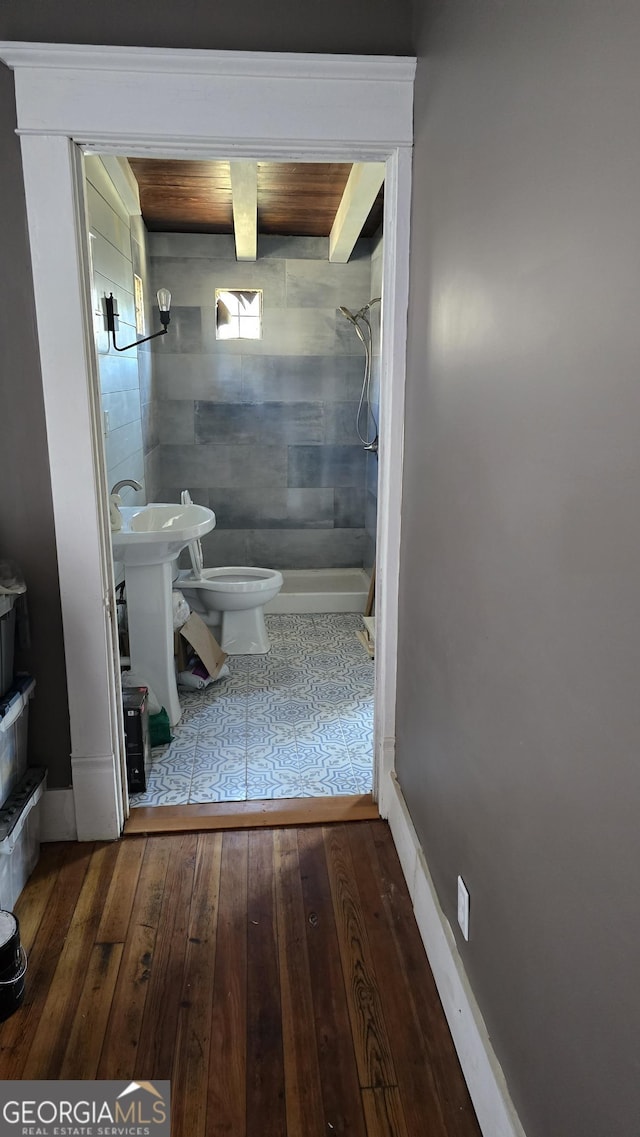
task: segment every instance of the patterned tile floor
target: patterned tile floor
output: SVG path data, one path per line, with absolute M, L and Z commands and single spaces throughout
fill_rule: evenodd
M 180 690 L 183 717 L 168 748 L 155 748 L 146 793 L 130 795 L 131 806 L 174 804 L 364 793 L 372 790 L 373 664 L 354 632 L 363 625 L 360 614 L 339 614 L 266 616 L 272 648 L 267 655 L 229 657 L 230 675 L 200 692 Z

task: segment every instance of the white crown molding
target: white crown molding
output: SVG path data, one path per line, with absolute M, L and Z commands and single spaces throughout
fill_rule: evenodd
M 257 77 L 280 77 L 308 78 L 311 63 L 314 78 L 413 82 L 416 65 L 415 57 L 392 56 L 331 55 L 307 53 L 216 51 L 191 49 L 80 45 L 0 41 L 0 58 L 12 69 L 28 67 L 74 70 L 96 70 L 200 74 L 237 75 Z
M 382 157 L 386 159 L 396 146 L 412 143 L 413 80 L 416 59 L 403 57 L 329 56 L 309 54 L 230 52 L 78 45 L 30 44 L 0 41 L 0 56 L 15 73 L 18 133 L 69 137 L 81 145 L 119 139 L 122 153 L 131 153 L 130 143 L 144 138 L 151 145 L 173 138 L 224 142 L 227 158 L 235 157 L 235 145 L 252 137 L 273 144 L 329 145 L 348 142 L 378 145 L 382 139 L 394 140 Z M 253 157 L 265 158 L 259 149 Z
M 144 135 L 128 134 L 126 141 L 127 155 L 134 158 L 171 157 L 190 159 L 222 157 L 228 159 L 252 158 L 256 160 L 328 162 L 379 162 L 395 150 L 411 155 L 413 143 L 384 139 L 364 143 L 358 139 L 340 139 L 322 144 L 323 149 L 315 142 L 300 138 L 289 139 L 285 142 L 266 142 L 260 138 L 230 142 L 226 139 L 213 141 L 202 137 L 190 137 L 186 143 L 183 136 L 163 134 L 155 143 L 147 131 Z M 94 133 L 89 137 L 77 132 L 73 137 L 85 154 L 121 154 L 123 146 L 122 135 L 104 131 Z M 45 133 L 50 137 L 68 137 L 68 131 L 22 127 L 17 127 L 16 134 L 20 136 L 41 135 Z

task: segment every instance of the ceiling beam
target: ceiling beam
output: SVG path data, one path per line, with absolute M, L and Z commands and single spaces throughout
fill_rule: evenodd
M 230 161 L 230 168 L 236 257 L 237 261 L 255 261 L 257 257 L 257 163 L 250 161 Z
M 354 163 L 351 170 L 329 237 L 329 261 L 336 263 L 347 263 L 384 180 L 385 172 L 385 164 L 381 162 L 375 163 Z

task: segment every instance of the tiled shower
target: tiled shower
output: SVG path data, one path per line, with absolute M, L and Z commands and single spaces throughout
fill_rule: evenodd
M 232 236 L 147 232 L 140 219 L 129 216 L 99 158 L 87 162 L 89 215 L 94 272 L 94 306 L 109 485 L 126 476 L 143 481 L 146 500 L 175 501 L 183 488 L 216 513 L 216 528 L 203 539 L 205 564 L 261 565 L 281 569 L 365 568 L 370 573 L 375 559 L 377 459 L 363 450 L 354 428 L 364 369 L 363 346 L 338 309 L 342 304 L 355 312 L 381 291 L 382 239 L 360 241 L 347 265 L 329 264 L 327 238 L 260 237 L 257 262 L 236 262 Z M 225 782 L 219 749 L 215 777 L 202 754 L 209 733 L 221 730 L 223 707 L 233 719 L 241 687 L 246 724 L 252 699 L 261 694 L 264 734 L 290 731 L 288 755 L 296 751 L 295 776 L 263 782 L 264 796 L 284 796 L 287 785 L 302 793 L 363 791 L 370 781 L 366 756 L 371 754 L 373 666 L 355 636 L 358 616 L 307 617 L 307 630 L 315 646 L 314 658 L 303 650 L 306 626 L 271 616 L 277 649 L 268 660 L 231 658 L 229 680 L 202 700 L 203 719 L 193 709 L 194 696 L 183 697 L 186 712 L 172 749 L 156 757 L 162 771 L 189 751 L 179 778 L 181 792 L 156 795 L 155 801 L 199 800 L 184 797 L 187 766 L 196 792 L 209 784 L 213 800 L 227 800 L 240 773 Z M 161 285 L 172 290 L 170 333 L 152 344 L 117 355 L 106 341 L 101 314 L 101 296 L 113 290 L 126 339 L 136 339 L 133 273 L 143 280 L 147 335 L 156 325 L 150 298 Z M 262 290 L 263 322 L 261 340 L 220 340 L 215 337 L 215 288 Z M 301 649 L 284 714 L 294 717 L 285 731 L 281 681 L 294 644 Z M 260 739 L 245 735 L 245 794 L 256 797 L 257 775 L 249 760 Z M 377 417 L 379 400 L 379 310 L 375 307 L 372 402 Z M 342 716 L 335 708 L 335 683 L 346 682 L 345 666 L 359 675 L 359 685 L 344 693 Z M 294 742 L 296 721 L 311 732 L 316 752 Z M 191 749 L 194 715 L 201 727 L 194 766 Z M 318 691 L 310 698 L 311 668 L 318 663 Z M 300 704 L 307 690 L 308 714 L 300 720 Z M 317 765 L 320 753 L 326 754 L 326 777 Z M 142 500 L 127 489 L 124 500 Z M 307 769 L 307 789 L 299 780 Z
M 372 533 L 367 531 L 367 461 L 354 429 L 363 372 L 363 351 L 352 327 L 337 311 L 341 303 L 358 310 L 370 297 L 372 270 L 371 241 L 361 241 L 347 265 L 329 264 L 327 238 L 260 238 L 257 262 L 237 263 L 232 237 L 194 234 L 149 234 L 151 291 L 166 283 L 173 295 L 170 335 L 154 342 L 153 361 L 158 449 L 148 460 L 148 476 L 158 500 L 172 500 L 187 486 L 195 500 L 216 512 L 216 529 L 203 541 L 208 564 L 267 565 L 277 569 L 369 566 L 373 562 Z M 263 327 L 261 340 L 216 340 L 215 288 L 263 290 Z

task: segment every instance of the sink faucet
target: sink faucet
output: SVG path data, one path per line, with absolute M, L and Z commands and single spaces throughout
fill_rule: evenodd
M 118 494 L 123 487 L 128 486 L 137 491 L 141 491 L 143 487 L 139 482 L 134 479 L 124 479 L 116 482 L 111 491 L 111 496 Z
M 115 483 L 111 491 L 109 500 L 110 520 L 110 526 L 112 531 L 116 532 L 120 530 L 122 526 L 122 519 L 119 508 L 121 501 L 119 496 L 119 492 L 123 487 L 128 486 L 137 491 L 142 490 L 142 485 L 134 479 L 124 479 Z

